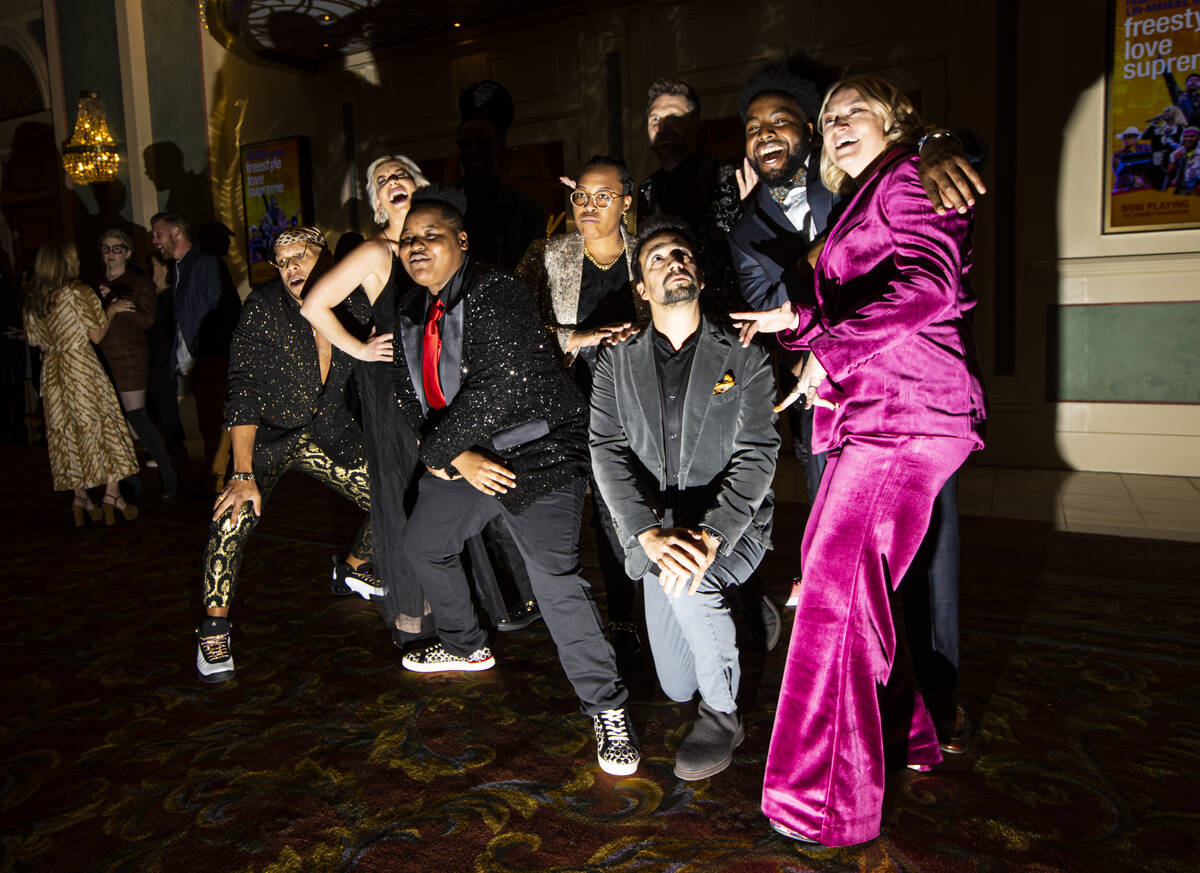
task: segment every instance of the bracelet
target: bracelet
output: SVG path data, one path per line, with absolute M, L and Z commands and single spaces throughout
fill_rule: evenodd
M 918 153 L 922 151 L 924 146 L 929 140 L 941 138 L 955 138 L 953 133 L 949 131 L 937 131 L 923 135 L 918 141 Z
M 255 475 L 251 472 L 235 472 L 228 477 L 228 481 L 255 482 Z

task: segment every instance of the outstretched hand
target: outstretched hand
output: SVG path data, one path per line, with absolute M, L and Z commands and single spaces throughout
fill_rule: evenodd
M 754 336 L 760 332 L 773 333 L 783 330 L 795 329 L 799 322 L 799 317 L 790 301 L 785 301 L 779 308 L 760 311 L 734 312 L 729 315 L 739 332 L 739 338 L 743 347 L 748 347 Z

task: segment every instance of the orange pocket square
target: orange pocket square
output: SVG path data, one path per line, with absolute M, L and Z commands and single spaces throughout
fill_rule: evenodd
M 734 387 L 735 381 L 732 372 L 728 372 L 715 384 L 712 394 L 717 395 L 722 394 L 728 391 Z

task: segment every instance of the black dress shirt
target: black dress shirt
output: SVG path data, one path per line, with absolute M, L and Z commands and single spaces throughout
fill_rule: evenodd
M 576 324 L 576 330 L 589 330 L 609 324 L 638 321 L 631 286 L 631 281 L 625 256 L 623 252 L 617 263 L 607 270 L 602 270 L 585 257 L 583 261 Z M 578 351 L 573 369 L 576 383 L 585 398 L 590 398 L 592 377 L 601 347 L 589 346 Z
M 653 331 L 653 348 L 660 393 L 665 463 L 665 477 L 668 487 L 665 502 L 666 512 L 663 527 L 674 526 L 672 507 L 676 506 L 679 478 L 684 404 L 698 337 L 698 329 L 686 339 L 679 350 L 675 350 L 670 340 L 658 331 Z

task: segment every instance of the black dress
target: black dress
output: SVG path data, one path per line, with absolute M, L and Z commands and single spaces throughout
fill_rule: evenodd
M 432 635 L 432 624 L 426 612 L 424 597 L 404 557 L 401 543 L 408 512 L 406 496 L 418 465 L 417 437 L 396 402 L 391 362 L 358 362 L 356 366 L 362 405 L 363 430 L 370 477 L 371 515 L 375 549 L 374 558 L 376 572 L 389 588 L 383 603 L 384 618 L 391 627 L 400 626 L 395 635 L 402 641 Z M 372 307 L 372 315 L 376 334 L 392 333 L 395 324 L 396 286 L 405 273 L 393 254 L 391 274 Z

